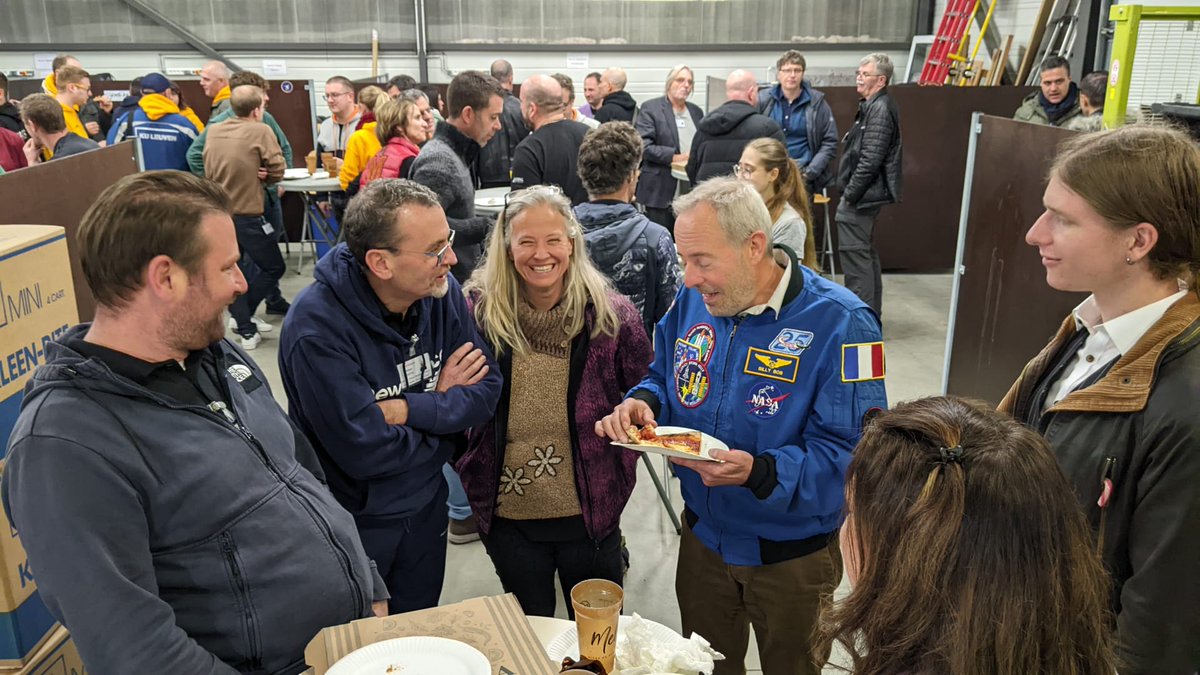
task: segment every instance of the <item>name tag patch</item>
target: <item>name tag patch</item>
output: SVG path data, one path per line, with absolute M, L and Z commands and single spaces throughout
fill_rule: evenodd
M 796 382 L 800 361 L 800 356 L 781 354 L 755 348 L 749 348 L 744 368 L 745 373 L 761 377 L 792 383 Z

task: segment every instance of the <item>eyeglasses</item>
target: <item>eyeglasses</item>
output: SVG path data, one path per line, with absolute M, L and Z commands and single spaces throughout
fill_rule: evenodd
M 861 71 L 856 71 L 855 74 L 856 78 L 861 78 L 865 79 L 871 77 L 878 77 L 882 75 L 878 73 L 869 73 Z
M 323 97 L 326 100 L 332 100 L 342 96 L 350 95 L 353 92 L 338 92 L 332 93 L 326 92 Z
M 408 253 L 414 255 L 422 255 L 436 260 L 436 266 L 443 266 L 447 253 L 452 247 L 455 237 L 456 232 L 451 228 L 446 243 L 442 248 L 435 252 L 421 251 L 423 252 L 413 251 L 407 251 L 390 247 L 379 247 L 394 253 Z
M 753 165 L 738 163 L 733 166 L 733 172 L 734 176 L 739 178 L 748 177 L 754 173 L 757 168 Z
M 790 67 L 788 68 L 783 68 L 779 70 L 779 74 L 790 75 L 801 75 L 805 72 L 803 68 L 795 67 Z

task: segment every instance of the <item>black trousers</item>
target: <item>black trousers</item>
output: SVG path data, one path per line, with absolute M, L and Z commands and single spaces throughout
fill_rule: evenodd
M 438 605 L 443 583 L 446 563 L 448 514 L 447 506 L 448 486 L 439 476 L 440 490 L 421 511 L 406 518 L 391 519 L 355 517 L 365 552 L 374 561 L 391 595 L 387 605 L 391 614 L 430 608 Z
M 674 231 L 675 215 L 670 206 L 662 208 L 646 206 L 644 208 L 646 216 L 652 221 L 665 227 L 671 234 L 674 238 Z
M 835 219 L 838 230 L 838 248 L 845 287 L 856 295 L 882 317 L 882 283 L 880 258 L 874 246 L 873 236 L 875 220 L 879 212 L 879 207 L 860 209 L 850 205 L 843 199 L 836 210 Z
M 242 260 L 252 263 L 255 268 L 239 263 L 248 285 L 247 292 L 234 300 L 230 307 L 230 313 L 236 321 L 238 334 L 246 335 L 258 332 L 251 320 L 259 305 L 277 285 L 286 270 L 286 263 L 278 247 L 278 232 L 262 215 L 248 216 L 239 216 L 233 218 Z
M 623 583 L 624 564 L 621 551 L 621 536 L 619 528 L 598 542 L 586 536 L 563 541 L 536 541 L 529 538 L 520 528 L 517 521 L 495 518 L 488 533 L 481 537 L 505 591 L 515 594 L 526 615 L 553 617 L 556 609 L 554 578 L 557 572 L 569 618 L 575 618 L 569 594 L 574 585 L 587 579 L 597 578 L 609 580 L 619 585 Z

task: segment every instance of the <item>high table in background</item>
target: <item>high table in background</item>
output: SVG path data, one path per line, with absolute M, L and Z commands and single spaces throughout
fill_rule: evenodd
M 332 247 L 341 240 L 339 229 L 322 213 L 317 204 L 319 196 L 342 190 L 338 178 L 332 177 L 325 171 L 319 171 L 310 176 L 306 169 L 288 169 L 280 185 L 285 192 L 296 192 L 304 203 L 304 223 L 302 237 L 300 243 L 300 258 L 296 274 L 302 274 L 305 246 L 314 245 L 314 258 L 319 258 L 318 246 Z

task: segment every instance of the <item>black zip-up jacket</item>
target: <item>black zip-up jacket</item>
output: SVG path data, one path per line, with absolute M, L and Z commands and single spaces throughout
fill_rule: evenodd
M 98 675 L 133 673 L 298 673 L 304 669 L 303 648 L 322 628 L 369 616 L 378 576 L 363 549 L 352 518 L 297 457 L 296 432 L 271 393 L 265 376 L 247 356 L 226 340 L 209 347 L 221 379 L 224 400 L 206 406 L 178 404 L 115 373 L 106 365 L 64 346 L 88 331 L 87 324 L 73 327 L 61 341 L 47 344 L 45 362 L 26 385 L 21 412 L 11 437 L 3 480 L 4 507 L 19 531 L 44 600 L 52 615 L 68 628 L 89 671 Z
M 1077 494 L 1084 511 L 1097 534 L 1097 546 L 1113 579 L 1112 607 L 1116 615 L 1117 649 L 1121 675 L 1188 675 L 1200 671 L 1200 425 L 1195 411 L 1200 392 L 1200 303 L 1195 291 L 1184 296 L 1121 358 L 1043 413 L 1043 406 L 1049 387 L 1060 377 L 1087 334 L 1068 317 L 1051 343 L 1028 364 L 999 407 L 1045 436 Z
M 484 188 L 509 185 L 511 180 L 512 159 L 516 148 L 530 133 L 522 115 L 520 100 L 510 93 L 506 93 L 500 118 L 501 127 L 478 153 L 478 176 Z
M 869 99 L 861 100 L 855 121 L 844 140 L 845 151 L 841 162 L 838 181 L 843 190 L 842 199 L 859 210 L 900 202 L 902 189 L 902 145 L 898 110 L 885 87 Z
M 732 174 L 733 168 L 740 160 L 743 150 L 749 142 L 758 138 L 769 137 L 785 143 L 785 133 L 779 125 L 748 102 L 739 100 L 727 102 L 705 116 L 699 124 L 691 148 L 686 171 L 693 186 L 711 177 Z

